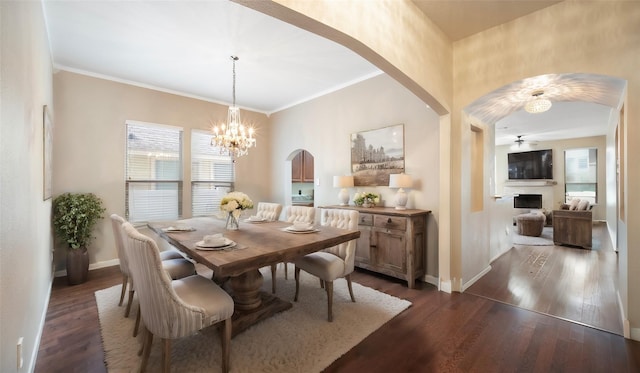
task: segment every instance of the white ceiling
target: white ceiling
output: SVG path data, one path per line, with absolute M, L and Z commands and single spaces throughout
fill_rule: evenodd
M 124 82 L 228 105 L 232 100 L 232 54 L 241 58 L 237 63 L 236 102 L 240 107 L 269 114 L 339 89 L 382 73 L 379 69 L 343 46 L 248 8 L 226 0 L 176 1 L 141 0 L 137 1 L 86 1 L 44 0 L 44 10 L 55 68 Z M 496 130 L 498 142 L 514 141 L 507 136 L 525 135 L 525 140 L 547 125 L 553 129 L 562 125 L 575 135 L 577 128 L 596 126 L 605 115 L 606 107 L 591 106 L 587 109 L 579 103 L 568 105 L 555 103 L 551 111 L 534 117 L 521 111 L 518 104 L 496 110 L 496 102 L 506 103 L 503 96 L 523 87 L 515 84 L 483 97 L 466 109 L 471 115 L 495 121 L 502 119 Z M 454 41 L 548 6 L 557 1 L 413 0 L 416 5 Z M 589 110 L 589 114 L 579 118 L 573 110 Z M 499 113 L 491 118 L 487 112 Z M 542 134 L 538 141 L 545 140 Z
M 232 103 L 232 54 L 240 58 L 237 64 L 236 103 L 241 107 L 261 112 L 271 113 L 382 73 L 376 67 L 343 46 L 240 5 L 224 0 L 202 1 L 59 1 L 45 0 L 44 9 L 54 63 L 57 68 L 94 75 L 226 104 Z

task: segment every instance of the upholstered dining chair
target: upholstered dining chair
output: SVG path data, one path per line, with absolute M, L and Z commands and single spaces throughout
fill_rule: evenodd
M 298 221 L 306 222 L 313 224 L 315 221 L 315 213 L 316 209 L 314 207 L 304 206 L 296 206 L 288 205 L 285 209 L 285 221 L 292 223 Z M 272 283 L 272 293 L 276 293 L 276 276 L 277 264 L 271 265 Z M 288 276 L 287 262 L 283 262 L 284 266 L 285 276 L 287 280 Z
M 328 322 L 333 320 L 332 310 L 333 300 L 333 283 L 336 279 L 344 277 L 347 282 L 349 292 L 352 302 L 356 302 L 352 289 L 351 274 L 354 270 L 356 239 L 326 249 L 322 251 L 313 253 L 294 259 L 295 269 L 296 290 L 294 300 L 298 301 L 300 269 L 319 278 L 327 294 L 328 308 Z M 359 215 L 358 211 L 341 209 L 321 209 L 321 225 L 353 230 L 358 230 L 358 225 Z
M 112 222 L 112 226 L 122 275 L 122 287 L 119 305 L 121 307 L 128 286 L 129 292 L 128 302 L 126 307 L 124 316 L 128 317 L 130 312 L 134 291 L 133 280 L 130 274 L 129 263 L 124 247 L 124 232 L 121 225 L 127 221 L 116 213 L 110 216 Z M 169 249 L 159 252 L 163 267 L 168 273 L 172 279 L 177 279 L 196 274 L 195 265 L 184 257 L 175 249 L 167 248 Z M 151 238 L 158 237 L 150 230 L 145 228 L 140 231 Z M 136 319 L 136 327 L 134 331 L 134 337 L 137 333 L 137 327 L 140 319 Z
M 282 205 L 277 203 L 263 202 L 259 202 L 257 206 L 257 210 L 256 215 L 269 221 L 274 221 L 279 220 L 282 210 Z
M 137 231 L 129 222 L 122 224 L 125 233 L 124 248 L 129 261 L 131 273 L 135 282 L 142 316 L 142 321 L 147 331 L 144 340 L 140 371 L 144 372 L 147 365 L 154 335 L 163 339 L 162 359 L 163 371 L 169 373 L 171 362 L 171 340 L 186 337 L 210 326 L 221 326 L 220 333 L 222 348 L 222 360 L 221 365 L 224 372 L 229 372 L 230 344 L 232 328 L 231 320 L 234 310 L 234 304 L 230 295 L 209 279 L 198 275 L 193 275 L 172 281 L 166 270 L 164 270 L 157 245 L 155 241 Z

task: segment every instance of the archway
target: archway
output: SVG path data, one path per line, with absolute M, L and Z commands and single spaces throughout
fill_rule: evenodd
M 617 205 L 615 176 L 611 178 L 604 175 L 615 174 L 616 164 L 615 154 L 606 150 L 616 144 L 615 134 L 626 89 L 626 81 L 614 77 L 592 74 L 551 74 L 519 80 L 477 99 L 464 110 L 463 121 L 471 128 L 475 126 L 486 126 L 491 136 L 483 142 L 488 149 L 484 154 L 488 159 L 479 166 L 486 168 L 480 172 L 473 169 L 477 164 L 469 151 L 469 179 L 480 173 L 482 184 L 490 189 L 486 200 L 488 208 L 478 212 L 473 211 L 470 201 L 463 205 L 463 209 L 468 209 L 472 217 L 465 220 L 462 232 L 476 232 L 489 229 L 489 235 L 484 242 L 475 242 L 472 250 L 470 237 L 463 237 L 462 252 L 464 279 L 473 279 L 463 284 L 463 290 L 485 297 L 488 293 L 479 290 L 495 273 L 486 275 L 493 267 L 498 268 L 504 258 L 512 253 L 513 243 L 507 238 L 514 214 L 513 194 L 524 193 L 533 187 L 545 189 L 559 189 L 555 193 L 551 192 L 552 208 L 557 208 L 560 201 L 564 202 L 564 150 L 589 141 L 598 141 L 599 151 L 599 194 L 600 204 L 594 212 L 594 219 L 606 221 L 607 225 L 602 227 L 605 236 L 610 236 L 615 248 L 617 215 Z M 506 175 L 506 150 L 516 137 L 515 133 L 522 134 L 538 143 L 537 149 L 552 148 L 554 160 L 554 181 L 518 181 L 517 185 L 522 189 L 506 192 L 503 186 Z M 537 299 L 544 289 L 536 288 L 535 283 L 517 280 L 511 281 L 507 275 L 500 284 L 494 284 L 495 289 L 505 284 L 502 300 L 498 295 L 492 298 L 522 307 L 524 303 L 516 300 Z M 537 114 L 524 113 L 522 109 L 531 93 L 542 88 L 554 104 L 550 111 Z M 602 328 L 585 320 L 542 310 L 532 304 L 531 309 Z M 602 308 L 615 311 L 614 317 L 619 318 L 620 313 L 617 309 L 617 294 L 609 294 L 612 305 Z M 600 126 L 595 133 L 587 129 L 586 121 L 592 117 L 598 118 Z M 542 255 L 539 265 L 544 266 L 545 260 L 552 264 L 551 257 Z M 610 278 L 601 281 L 611 281 L 611 292 L 616 292 L 614 285 L 618 278 Z M 569 126 L 572 120 L 576 122 L 572 129 L 562 129 L 562 125 Z M 565 293 L 563 297 L 574 297 L 581 294 Z M 528 119 L 533 126 L 528 127 L 522 123 Z M 578 271 L 582 264 L 574 264 L 574 270 Z M 566 249 L 560 246 L 552 255 Z M 473 142 L 473 135 L 468 133 L 469 143 Z M 481 227 L 478 222 L 491 222 Z M 586 275 L 589 268 L 581 268 Z M 476 281 L 482 286 L 472 287 Z

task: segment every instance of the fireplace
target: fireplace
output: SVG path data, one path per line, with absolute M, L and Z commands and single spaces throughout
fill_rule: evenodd
M 514 196 L 514 208 L 521 208 L 542 209 L 542 194 L 518 194 Z

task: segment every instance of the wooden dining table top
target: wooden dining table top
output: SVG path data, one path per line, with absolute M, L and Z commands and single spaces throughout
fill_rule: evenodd
M 151 222 L 147 225 L 158 234 L 190 257 L 212 269 L 219 276 L 237 276 L 248 271 L 286 261 L 358 238 L 360 234 L 360 230 L 350 230 L 318 225 L 314 226 L 318 231 L 311 233 L 294 233 L 283 230 L 292 223 L 280 221 L 253 223 L 241 220 L 239 230 L 225 230 L 225 220 L 214 217 L 200 217 L 175 221 Z M 205 235 L 220 234 L 235 242 L 236 246 L 229 250 L 212 251 L 199 249 L 195 244 L 204 239 Z M 191 231 L 165 231 L 164 229 L 177 224 L 184 225 L 195 229 Z

